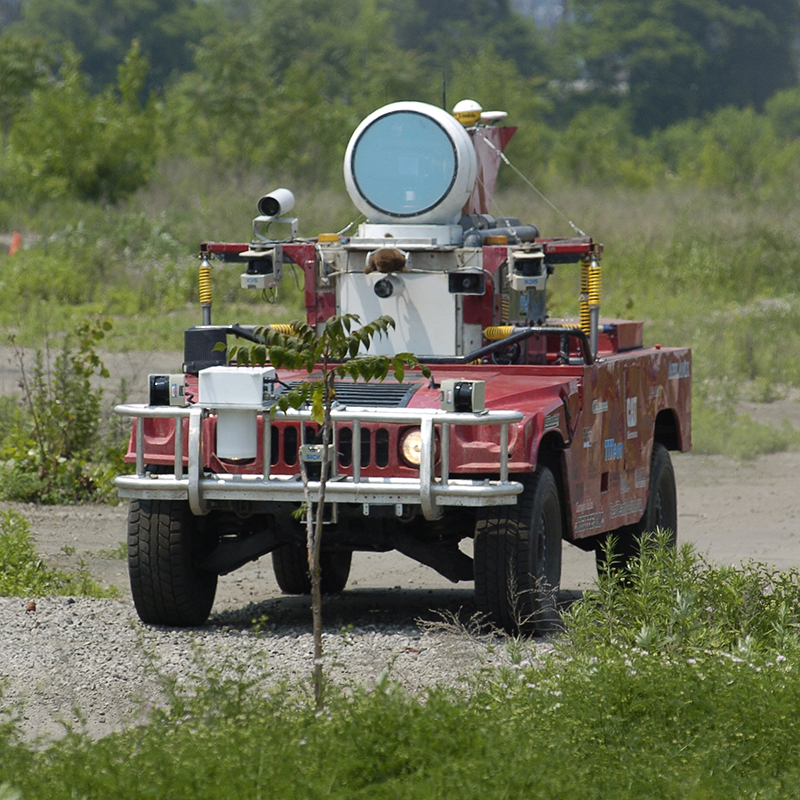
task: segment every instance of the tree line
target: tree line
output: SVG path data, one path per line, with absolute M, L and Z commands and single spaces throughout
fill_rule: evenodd
M 0 194 L 32 201 L 64 195 L 114 202 L 144 184 L 160 157 L 202 159 L 218 170 L 265 168 L 288 175 L 328 181 L 336 177 L 347 138 L 363 116 L 384 103 L 406 98 L 451 106 L 465 96 L 510 112 L 509 123 L 521 126 L 511 154 L 522 170 L 543 180 L 556 173 L 573 180 L 621 182 L 636 186 L 686 177 L 734 191 L 787 183 L 797 162 L 800 116 L 797 42 L 800 38 L 800 1 L 784 0 L 569 0 L 558 26 L 544 30 L 512 10 L 509 0 L 277 0 L 162 0 L 158 3 L 109 0 L 0 0 Z

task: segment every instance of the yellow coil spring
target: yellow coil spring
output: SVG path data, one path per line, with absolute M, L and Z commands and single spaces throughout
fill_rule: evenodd
M 590 306 L 600 306 L 601 284 L 601 269 L 598 261 L 592 260 L 589 270 L 588 302 Z
M 211 266 L 206 260 L 199 266 L 199 293 L 201 306 L 210 306 L 212 302 L 212 289 Z
M 295 333 L 295 330 L 291 324 L 270 324 L 268 327 L 273 331 L 282 334 L 291 335 Z
M 512 326 L 489 326 L 484 331 L 484 336 L 487 340 L 494 341 L 503 339 L 509 336 L 513 333 L 514 327 Z
M 580 313 L 580 328 L 588 337 L 591 327 L 589 306 L 590 288 L 590 272 L 591 262 L 587 259 L 582 259 L 581 263 Z

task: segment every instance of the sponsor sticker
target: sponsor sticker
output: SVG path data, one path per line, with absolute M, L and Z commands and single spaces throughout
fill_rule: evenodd
M 621 500 L 611 504 L 609 511 L 610 519 L 615 519 L 635 513 L 639 515 L 643 514 L 644 506 L 642 499 L 637 499 L 623 502 Z
M 544 429 L 545 431 L 557 428 L 559 427 L 559 414 L 557 412 L 546 416 L 544 422 Z
M 605 461 L 612 461 L 621 459 L 623 455 L 623 442 L 617 442 L 613 439 L 606 439 L 604 442 L 604 455 Z
M 638 397 L 634 396 L 634 397 L 627 398 L 626 405 L 626 412 L 627 426 L 630 428 L 636 427 L 638 423 Z
M 576 532 L 579 533 L 584 532 L 602 527 L 604 517 L 603 512 L 598 512 L 581 516 L 576 519 Z
M 669 367 L 668 377 L 670 380 L 677 379 L 682 379 L 690 377 L 691 371 L 691 363 L 687 360 L 681 360 L 677 362 L 670 362 Z

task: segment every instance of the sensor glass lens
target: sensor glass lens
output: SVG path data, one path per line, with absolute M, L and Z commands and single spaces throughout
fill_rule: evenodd
M 359 192 L 375 209 L 397 216 L 408 216 L 418 214 L 437 205 L 448 193 L 455 179 L 457 170 L 455 146 L 445 130 L 434 120 L 417 112 L 399 111 L 377 119 L 359 137 L 352 156 L 352 171 Z

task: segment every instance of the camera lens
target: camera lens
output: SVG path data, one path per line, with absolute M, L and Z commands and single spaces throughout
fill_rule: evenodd
M 380 298 L 388 298 L 393 294 L 394 288 L 391 282 L 388 278 L 382 278 L 375 284 L 374 289 L 375 294 Z
M 454 404 L 455 411 L 460 412 L 468 412 L 472 411 L 472 384 L 469 382 L 460 382 L 455 384 L 453 392 Z
M 169 386 L 169 376 L 161 375 L 150 375 L 149 398 L 149 404 L 155 406 L 163 406 L 170 405 Z

